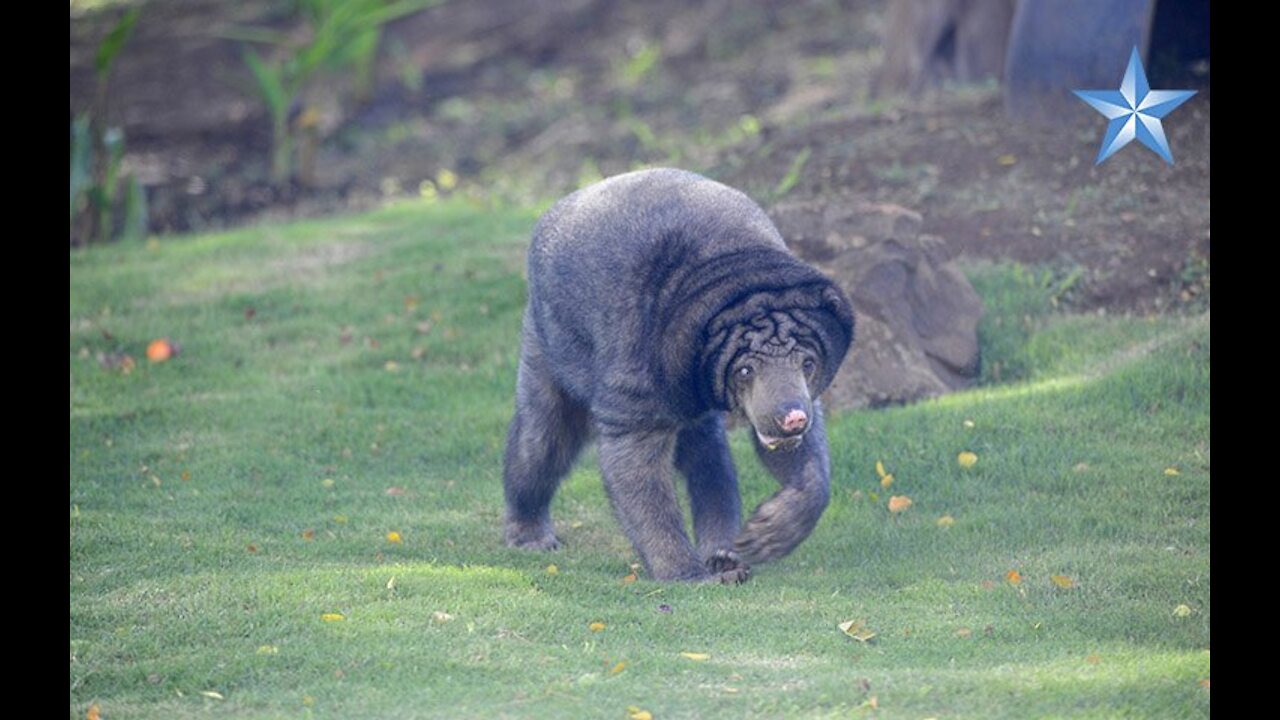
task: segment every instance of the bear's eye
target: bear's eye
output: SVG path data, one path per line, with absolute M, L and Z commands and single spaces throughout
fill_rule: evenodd
M 803 362 L 802 366 L 803 370 L 806 374 L 812 374 L 816 369 L 816 362 L 810 358 L 806 358 Z
M 743 365 L 737 372 L 738 376 L 742 379 L 749 379 L 753 374 L 753 368 L 749 365 Z

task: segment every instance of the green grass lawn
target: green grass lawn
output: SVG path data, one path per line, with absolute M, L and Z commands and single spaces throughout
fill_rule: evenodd
M 566 550 L 551 555 L 510 551 L 501 544 L 501 449 L 512 405 L 517 333 L 525 293 L 520 264 L 535 212 L 454 202 L 394 208 L 362 216 L 70 253 L 70 717 L 83 718 L 95 703 L 103 718 L 152 717 L 628 717 L 637 707 L 657 717 L 864 717 L 873 718 L 1202 717 L 1210 712 L 1210 319 L 1072 317 L 1031 312 L 1038 290 L 1004 267 L 980 271 L 977 285 L 990 302 L 984 343 L 1022 379 L 908 408 L 837 415 L 830 421 L 834 500 L 813 536 L 792 555 L 738 587 L 666 585 L 626 578 L 635 557 L 611 516 L 591 457 L 568 480 L 553 509 Z M 774 489 L 739 432 L 734 439 L 748 510 Z M 180 356 L 156 365 L 145 360 L 146 343 L 160 336 L 180 343 Z M 851 619 L 877 633 L 868 643 L 844 635 L 837 626 Z M 887 511 L 889 495 L 908 495 L 914 505 L 898 515 Z M 956 462 L 962 450 L 977 454 L 970 469 Z M 882 489 L 876 462 L 896 479 Z

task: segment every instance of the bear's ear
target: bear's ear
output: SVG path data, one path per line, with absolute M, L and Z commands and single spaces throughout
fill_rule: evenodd
M 851 305 L 841 290 L 833 284 L 829 284 L 821 291 L 821 306 L 814 311 L 812 323 L 819 338 L 824 356 L 823 376 L 818 383 L 823 390 L 830 384 L 843 361 L 854 339 L 854 318 Z
M 845 325 L 852 341 L 853 319 L 851 305 L 839 288 L 833 284 L 830 284 L 822 290 L 822 305 L 835 316 L 840 324 Z

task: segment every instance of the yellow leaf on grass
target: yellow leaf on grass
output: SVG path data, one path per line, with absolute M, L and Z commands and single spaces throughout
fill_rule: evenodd
M 261 645 L 257 650 L 257 654 L 262 655 L 274 655 L 279 653 L 279 647 L 272 645 Z
M 146 355 L 149 361 L 156 363 L 167 361 L 177 354 L 175 346 L 168 339 L 156 339 L 149 344 L 146 350 Z
M 558 566 L 554 564 L 550 564 L 545 568 L 545 572 L 549 575 L 557 575 L 559 571 Z
M 310 541 L 314 539 L 315 535 L 314 529 L 307 529 L 301 532 L 301 536 L 304 541 Z
M 948 528 L 955 524 L 955 520 L 950 514 L 944 514 L 937 519 L 936 522 L 937 526 L 941 528 Z
M 400 544 L 403 540 L 401 534 L 397 531 L 391 531 L 386 534 L 386 540 L 391 543 L 396 544 Z
M 323 613 L 321 616 L 322 621 L 329 622 L 334 622 L 346 620 L 344 614 L 333 612 L 335 613 Z
M 86 720 L 100 720 L 100 708 L 98 704 L 94 703 L 89 706 L 86 712 Z
M 866 643 L 876 637 L 877 633 L 868 627 L 863 620 L 850 620 L 838 623 L 838 628 L 848 636 L 860 642 Z
M 692 661 L 699 662 L 710 660 L 711 655 L 707 653 L 689 652 L 680 652 L 681 656 Z
M 606 629 L 606 624 L 602 622 L 597 621 L 589 624 L 589 629 L 593 632 L 600 632 Z
M 955 633 L 956 637 L 961 638 L 968 638 L 972 636 L 972 629 L 965 627 L 963 627 L 956 630 Z
M 638 578 L 637 574 L 634 571 L 627 575 L 622 578 L 622 584 L 629 584 L 635 582 Z
M 335 487 L 336 482 L 333 478 L 326 478 L 321 481 L 322 487 L 326 488 L 326 489 Z
M 441 611 L 435 611 L 432 613 L 433 621 L 440 623 L 448 622 L 454 619 L 454 615 Z
M 1020 585 L 1022 581 L 1022 577 L 1019 571 L 1015 569 L 1007 572 L 1005 576 L 1007 582 L 1013 585 Z
M 882 462 L 878 460 L 876 463 L 876 470 L 877 474 L 880 478 L 884 478 L 887 474 L 884 466 Z
M 893 484 L 894 480 L 894 476 L 891 474 L 887 474 L 882 476 L 880 480 L 880 484 L 883 489 L 887 489 Z
M 900 513 L 912 506 L 913 502 L 909 497 L 905 496 L 891 496 L 888 503 L 888 508 L 891 513 Z
M 976 423 L 970 419 L 965 419 L 963 422 L 963 426 L 968 429 L 972 429 L 972 428 L 976 427 Z
M 216 691 L 210 690 L 202 691 L 199 694 L 205 697 L 218 700 L 225 700 L 224 696 L 220 693 Z
M 609 672 L 612 676 L 620 673 L 624 671 L 626 667 L 625 662 L 619 662 L 611 668 Z
M 1064 575 L 1051 575 L 1050 579 L 1053 584 L 1059 588 L 1064 589 L 1070 589 L 1074 587 L 1074 582 L 1071 577 Z
M 1165 476 L 1176 476 L 1180 475 L 1180 471 L 1175 467 L 1170 466 L 1165 468 L 1163 472 Z
M 653 718 L 651 713 L 636 706 L 628 706 L 627 710 L 628 714 L 628 720 L 652 720 Z
M 972 468 L 978 461 L 978 456 L 974 453 L 970 451 L 963 451 L 958 454 L 957 459 L 958 464 L 963 468 Z
M 1194 613 L 1193 609 L 1189 606 L 1185 604 L 1179 604 L 1174 609 L 1172 613 L 1174 617 L 1183 618 L 1188 617 Z

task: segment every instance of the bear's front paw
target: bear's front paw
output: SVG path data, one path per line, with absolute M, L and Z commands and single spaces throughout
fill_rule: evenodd
M 811 502 L 809 496 L 795 488 L 786 488 L 759 506 L 744 527 L 734 544 L 735 551 L 748 562 L 761 563 L 777 559 L 789 553 L 809 535 L 821 514 L 822 505 Z
M 561 549 L 562 544 L 556 536 L 550 523 L 526 524 L 509 522 L 505 529 L 505 536 L 506 544 L 510 547 L 532 550 L 541 550 L 548 551 Z
M 748 581 L 751 575 L 750 567 L 744 562 L 736 552 L 729 550 L 718 550 L 709 557 L 706 562 L 707 567 L 711 574 L 710 581 L 725 584 L 739 584 Z

